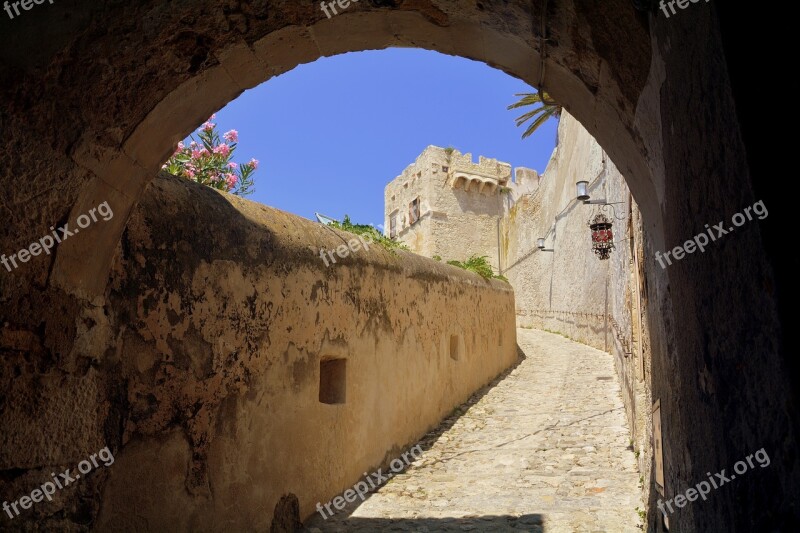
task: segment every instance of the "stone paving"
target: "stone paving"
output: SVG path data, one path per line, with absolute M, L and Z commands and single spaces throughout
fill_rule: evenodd
M 636 508 L 643 508 L 638 473 L 611 355 L 551 333 L 518 328 L 518 344 L 525 356 L 520 364 L 473 397 L 420 442 L 425 452 L 405 472 L 396 475 L 358 507 L 353 504 L 325 521 L 317 514 L 306 523 L 309 533 L 386 531 L 415 532 L 463 531 L 592 532 L 642 532 Z

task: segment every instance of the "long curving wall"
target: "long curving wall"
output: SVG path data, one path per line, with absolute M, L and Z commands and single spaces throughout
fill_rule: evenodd
M 100 530 L 268 530 L 281 497 L 297 497 L 301 519 L 357 482 L 363 473 L 401 457 L 417 439 L 518 358 L 511 286 L 402 251 L 391 253 L 369 242 L 327 267 L 319 250 L 333 250 L 355 236 L 265 206 L 223 194 L 189 181 L 164 175 L 154 180 L 130 218 L 113 265 L 105 305 L 83 315 L 76 342 L 85 361 L 81 379 L 42 381 L 40 376 L 20 375 L 6 392 L 8 398 L 28 400 L 0 413 L 4 434 L 4 463 L 25 458 L 26 474 L 3 484 L 0 497 L 13 501 L 50 477 L 46 464 L 75 464 L 107 444 L 115 454 L 113 465 L 75 482 L 73 489 L 46 506 L 38 505 L 6 524 L 37 522 L 55 530 L 81 521 L 74 511 L 75 499 L 92 497 L 94 527 Z M 70 427 L 36 426 L 36 421 L 56 421 L 71 412 Z M 32 424 L 40 432 L 41 446 L 30 446 Z

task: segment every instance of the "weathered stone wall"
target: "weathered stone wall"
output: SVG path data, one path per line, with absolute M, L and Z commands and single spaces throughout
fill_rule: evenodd
M 639 208 L 633 200 L 624 178 L 611 163 L 604 180 L 606 200 L 620 203 L 605 211 L 614 224 L 615 249 L 608 260 L 605 283 L 607 288 L 606 325 L 606 350 L 615 355 L 615 365 L 620 382 L 634 450 L 638 459 L 646 498 L 650 486 L 653 456 L 652 397 L 651 393 L 652 373 L 652 354 L 650 350 L 646 280 L 652 273 L 645 269 L 644 248 L 650 237 L 644 232 Z
M 636 123 L 646 131 L 659 132 L 647 153 L 663 213 L 663 235 L 657 235 L 640 200 L 647 234 L 651 237 L 646 244 L 649 320 L 653 361 L 652 401 L 660 401 L 667 498 L 671 498 L 722 469 L 730 472 L 735 463 L 762 448 L 770 455 L 771 467 L 756 469 L 717 490 L 707 502 L 694 502 L 676 510 L 669 519 L 672 531 L 704 531 L 795 530 L 800 529 L 800 510 L 793 495 L 800 494 L 800 464 L 797 440 L 798 412 L 789 371 L 790 354 L 781 348 L 781 327 L 777 319 L 775 278 L 765 259 L 761 226 L 756 221 L 723 238 L 703 254 L 694 254 L 663 270 L 655 260 L 655 252 L 671 249 L 705 230 L 705 225 L 731 220 L 732 215 L 758 201 L 752 184 L 767 178 L 750 174 L 729 83 L 728 76 L 715 10 L 701 8 L 684 17 L 656 18 L 652 32 L 653 57 L 648 84 L 642 93 Z M 653 108 L 658 110 L 654 122 L 648 115 Z M 791 294 L 792 286 L 783 285 L 784 295 Z M 743 55 L 726 60 L 743 63 Z M 655 511 L 656 493 L 652 491 L 651 505 Z M 769 209 L 789 208 L 777 205 Z
M 578 122 L 565 112 L 562 116 L 558 131 L 559 141 L 534 193 L 518 197 L 503 220 L 503 273 L 515 289 L 519 325 L 559 331 L 579 341 L 603 350 L 609 350 L 606 283 L 609 262 L 599 260 L 592 252 L 588 219 L 600 208 L 576 202 L 575 180 L 582 179 L 590 182 L 589 191 L 594 199 L 605 197 L 605 184 L 611 175 L 622 178 L 594 139 Z M 538 251 L 537 238 L 545 238 L 546 251 Z
M 397 457 L 468 396 L 517 360 L 512 293 L 508 285 L 404 252 L 392 254 L 374 245 L 326 267 L 319 256 L 320 248 L 332 249 L 353 236 L 265 206 L 219 193 L 187 181 L 165 176 L 154 181 L 129 221 L 113 269 L 107 300 L 76 337 L 76 344 L 91 348 L 92 361 L 83 379 L 45 381 L 23 377 L 6 394 L 19 409 L 0 412 L 4 433 L 3 468 L 32 468 L 25 476 L 4 483 L 1 498 L 13 500 L 50 477 L 46 465 L 79 460 L 108 444 L 117 456 L 113 466 L 84 482 L 94 490 L 93 513 L 99 509 L 98 529 L 199 530 L 219 529 L 262 530 L 269 528 L 273 510 L 282 494 L 296 494 L 303 518 L 356 482 L 362 473 Z M 321 360 L 346 358 L 346 393 L 343 404 L 320 403 Z M 17 523 L 35 518 L 55 529 L 69 525 L 73 500 L 66 494 L 57 504 L 28 511 Z M 44 415 L 48 455 L 19 461 L 32 438 L 30 414 Z M 83 438 L 58 434 L 58 413 L 73 412 L 83 423 L 64 428 Z M 40 400 L 26 399 L 25 390 L 38 390 Z M 51 514 L 59 508 L 68 514 L 63 522 Z M 456 338 L 456 353 L 451 353 L 451 338 Z

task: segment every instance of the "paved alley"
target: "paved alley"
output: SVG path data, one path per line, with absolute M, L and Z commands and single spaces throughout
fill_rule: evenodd
M 639 532 L 641 522 L 635 508 L 642 508 L 637 468 L 611 355 L 551 333 L 518 328 L 518 343 L 525 356 L 521 363 L 491 386 L 477 393 L 453 415 L 420 441 L 425 452 L 408 470 L 394 477 L 358 507 L 349 507 L 325 521 L 317 514 L 306 525 L 311 532 L 413 531 L 420 532 L 457 531 L 524 531 L 553 533 L 592 532 Z

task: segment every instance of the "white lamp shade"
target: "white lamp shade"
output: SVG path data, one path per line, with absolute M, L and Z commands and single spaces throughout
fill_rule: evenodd
M 588 186 L 588 181 L 579 181 L 576 183 L 577 189 L 577 199 L 580 201 L 584 201 L 589 200 L 590 197 L 587 190 Z

